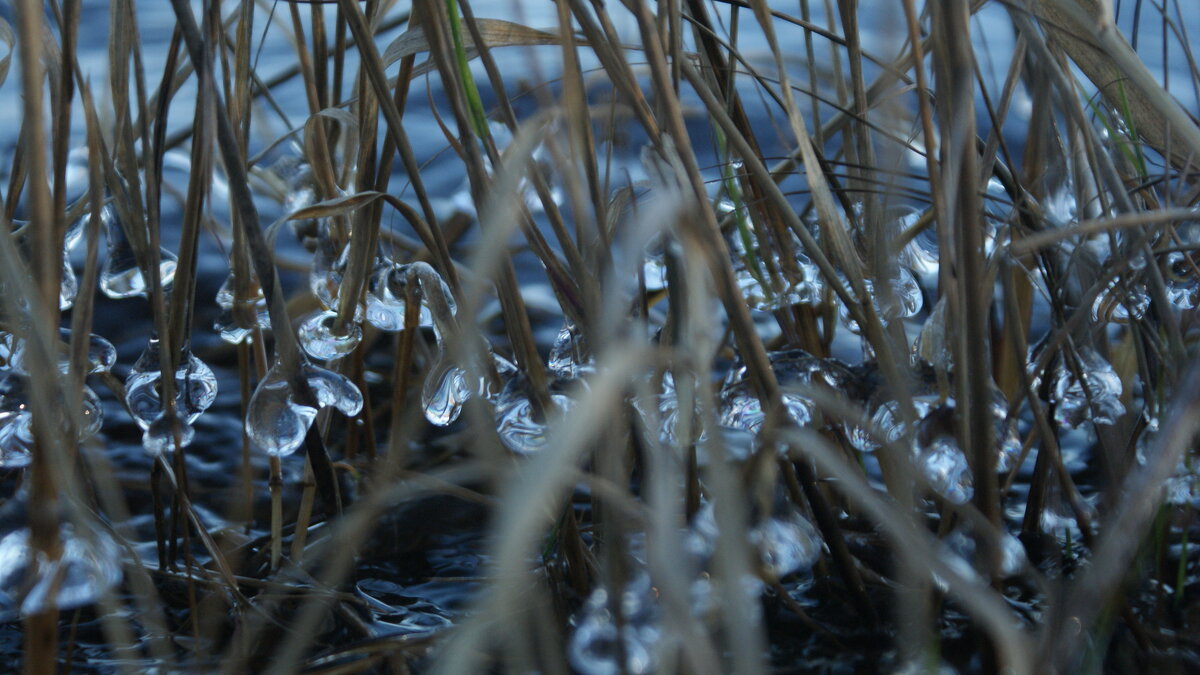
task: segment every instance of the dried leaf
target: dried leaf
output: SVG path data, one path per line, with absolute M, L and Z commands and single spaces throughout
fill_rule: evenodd
M 549 32 L 498 19 L 477 19 L 476 24 L 480 33 L 489 48 L 508 46 L 547 45 L 560 44 L 558 36 Z M 383 62 L 386 67 L 405 57 L 430 50 L 429 45 L 422 29 L 418 27 L 408 30 L 396 38 L 386 49 L 383 55 Z M 474 46 L 470 32 L 463 34 L 464 46 L 470 48 Z
M 4 83 L 7 78 L 8 73 L 11 62 L 12 53 L 15 42 L 15 38 L 13 30 L 10 24 L 2 18 L 0 18 L 0 41 L 3 41 L 8 47 L 8 52 L 0 61 L 0 86 Z
M 332 217 L 345 215 L 383 196 L 383 193 L 375 191 L 366 191 L 338 197 L 319 202 L 295 211 L 288 216 L 286 220 L 303 220 Z
M 316 113 L 316 116 L 321 116 L 336 120 L 346 126 L 348 130 L 357 132 L 358 128 L 358 121 L 355 115 L 343 108 L 327 108 Z

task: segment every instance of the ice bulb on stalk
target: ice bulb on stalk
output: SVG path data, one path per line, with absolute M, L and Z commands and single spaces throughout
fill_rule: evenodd
M 117 355 L 115 347 L 107 340 L 95 334 L 89 334 L 87 338 L 88 342 L 86 369 L 85 374 L 96 374 L 109 372 L 116 361 Z M 25 339 L 13 337 L 11 341 L 11 351 L 9 355 L 9 366 L 16 372 L 22 374 L 30 374 L 29 362 L 30 356 L 30 346 Z M 68 373 L 70 366 L 70 346 L 71 334 L 68 328 L 59 328 L 60 339 L 57 344 L 57 353 L 50 356 L 57 356 L 57 368 L 62 373 Z
M 102 214 L 102 221 L 105 226 L 108 250 L 108 254 L 100 271 L 99 284 L 104 294 L 113 299 L 121 299 L 144 295 L 148 292 L 148 284 L 137 263 L 132 245 L 128 239 L 114 207 L 106 206 Z M 161 284 L 165 287 L 171 283 L 177 266 L 177 257 L 164 249 L 160 251 L 159 273 Z
M 494 416 L 499 438 L 510 451 L 519 454 L 529 454 L 545 448 L 554 421 L 559 420 L 575 403 L 565 395 L 551 392 L 550 399 L 558 411 L 538 411 L 528 380 L 523 374 L 517 374 L 510 378 L 496 398 Z
M 418 281 L 419 287 L 416 295 L 421 304 L 418 317 L 418 326 L 433 327 L 436 334 L 440 331 L 427 299 L 429 291 L 424 287 L 436 283 L 452 316 L 456 311 L 456 305 L 450 288 L 438 273 L 431 268 L 423 270 L 419 268 L 410 271 L 411 265 L 392 262 L 384 262 L 376 267 L 370 281 L 367 297 L 366 319 L 378 329 L 393 332 L 403 330 L 405 319 L 407 287 L 410 277 L 420 270 L 426 272 Z
M 574 323 L 567 321 L 561 329 L 550 351 L 548 365 L 549 370 L 559 377 L 566 379 L 576 379 L 595 371 L 594 360 L 591 355 L 587 341 L 582 332 Z
M 219 289 L 215 299 L 222 311 L 214 323 L 214 329 L 217 330 L 223 340 L 232 344 L 238 344 L 244 341 L 252 332 L 255 327 L 268 331 L 270 324 L 265 299 L 257 283 L 253 284 L 250 296 L 240 302 L 236 296 L 233 273 L 232 272 Z
M 122 552 L 107 531 L 99 527 L 88 527 L 86 534 L 79 533 L 71 523 L 65 521 L 59 528 L 60 556 L 54 561 L 39 555 L 31 555 L 30 528 L 23 526 L 5 528 L 0 536 L 0 620 L 8 621 L 53 609 L 66 610 L 93 604 L 120 582 Z
M 1060 354 L 1052 383 L 1054 400 L 1056 406 L 1054 415 L 1056 423 L 1074 428 L 1090 419 L 1096 424 L 1112 425 L 1126 410 L 1120 399 L 1122 392 L 1122 381 L 1113 368 L 1094 348 L 1084 346 L 1076 350 L 1082 383 L 1074 371 Z
M 306 362 L 300 363 L 300 375 L 306 382 L 316 400 L 317 408 L 296 401 L 282 364 L 277 361 L 259 384 L 250 401 L 247 412 L 246 427 L 249 438 L 258 448 L 272 456 L 286 456 L 296 451 L 301 445 L 320 408 L 332 406 L 347 416 L 356 415 L 362 409 L 363 397 L 357 387 L 345 376 Z
M 0 375 L 0 468 L 9 469 L 25 467 L 31 462 L 34 442 L 33 419 L 24 377 L 11 373 Z M 91 389 L 85 385 L 80 392 L 82 405 L 79 419 L 75 421 L 76 440 L 81 442 L 97 434 L 102 424 L 102 411 L 99 399 Z M 72 428 L 66 416 L 67 406 L 59 405 L 53 412 L 58 416 L 55 422 L 58 428 Z
M 444 351 L 429 369 L 422 391 L 422 405 L 427 421 L 438 426 L 446 426 L 457 420 L 461 413 L 463 405 L 474 395 L 479 395 L 490 401 L 495 399 L 499 392 L 493 386 L 487 374 L 481 374 L 473 384 L 467 369 L 458 366 Z M 492 353 L 488 349 L 498 375 L 502 378 L 517 373 L 516 366 L 499 355 Z M 481 367 L 476 367 L 473 372 L 481 373 Z
M 325 361 L 335 360 L 344 357 L 353 351 L 363 339 L 362 327 L 350 321 L 343 327 L 343 333 L 339 334 L 336 328 L 337 312 L 330 310 L 326 310 L 313 313 L 307 317 L 298 330 L 299 339 L 306 353 L 313 358 Z
M 165 416 L 162 395 L 162 367 L 159 340 L 153 339 L 135 364 L 126 381 L 126 401 L 135 420 L 143 430 L 143 444 L 148 453 L 157 454 L 174 448 L 177 440 L 179 447 L 188 446 L 193 436 L 192 424 L 215 400 L 217 393 L 217 380 L 212 370 L 187 349 L 183 350 L 185 356 L 175 370 L 175 420 Z M 174 439 L 174 430 L 176 422 L 179 426 L 180 439 Z

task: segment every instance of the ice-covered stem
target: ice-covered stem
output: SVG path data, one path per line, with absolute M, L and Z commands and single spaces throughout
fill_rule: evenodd
M 433 320 L 437 328 L 444 336 L 457 333 L 457 320 L 450 308 L 448 300 L 442 291 L 442 279 L 431 266 L 421 261 L 410 263 L 407 271 L 408 283 L 419 283 L 419 288 L 430 311 Z
M 425 222 L 429 224 L 429 233 L 435 242 L 439 260 L 445 261 L 448 257 L 448 250 L 440 230 L 436 226 L 437 218 L 421 177 L 421 171 L 403 126 L 401 116 L 396 101 L 389 97 L 388 81 L 383 63 L 359 4 L 351 0 L 338 0 L 339 7 L 353 36 L 363 63 L 361 67 L 373 89 L 388 129 L 388 137 L 400 153 L 407 175 L 420 206 Z M 452 265 L 444 265 L 442 271 L 453 292 L 459 292 L 457 275 Z
M 176 440 L 181 432 L 177 410 L 176 373 L 180 365 L 188 364 L 190 356 L 189 344 L 197 275 L 197 250 L 205 203 L 208 199 L 212 176 L 212 149 L 210 143 L 196 143 L 192 145 L 187 196 L 183 216 L 181 240 L 173 291 L 170 298 L 167 317 L 169 336 L 161 353 L 162 381 L 164 400 L 164 414 L 170 417 Z M 195 128 L 211 128 L 213 107 L 211 97 L 216 91 L 211 82 L 213 70 L 206 63 L 206 67 L 195 72 L 202 79 L 194 118 Z M 164 153 L 166 110 L 168 98 L 165 94 L 161 97 L 163 107 L 155 121 L 155 165 L 160 172 Z M 174 71 L 175 49 L 171 50 L 163 92 L 171 91 L 170 77 Z M 188 483 L 181 456 L 177 474 L 185 490 Z M 155 259 L 149 270 L 151 277 L 158 277 L 160 266 Z M 150 248 L 152 256 L 160 250 L 156 240 Z M 159 207 L 156 202 L 153 206 L 156 213 Z M 160 181 L 156 178 L 152 183 L 157 185 Z M 211 49 L 206 58 L 211 59 Z M 161 290 L 161 278 L 158 283 Z
M 513 265 L 509 256 L 503 256 L 499 266 L 496 288 L 506 331 L 509 337 L 518 366 L 528 377 L 538 412 L 552 408 L 544 365 L 538 352 Z M 464 159 L 473 198 L 481 204 L 490 187 L 487 183 L 485 170 L 478 140 L 486 144 L 488 140 L 486 135 L 480 135 L 462 101 L 453 96 L 451 102 L 459 134 L 468 141 L 462 144 Z M 459 81 L 462 73 L 452 61 L 450 38 L 451 27 L 444 23 L 449 19 L 444 12 L 433 11 L 423 16 L 425 33 L 430 42 L 431 57 L 437 64 L 440 76 L 449 89 L 465 91 L 466 83 Z M 542 243 L 527 214 L 521 211 L 518 216 L 521 220 L 532 247 L 549 268 L 553 266 L 552 256 Z M 551 219 L 551 226 L 556 228 L 558 237 L 566 249 L 573 249 L 569 236 L 561 227 L 563 223 Z M 500 160 L 493 144 L 490 148 L 492 161 Z
M 278 361 L 282 364 L 297 403 L 314 408 L 320 407 L 299 369 L 303 359 L 297 337 L 292 328 L 280 287 L 279 277 L 251 195 L 243 157 L 232 126 L 218 93 L 214 91 L 211 100 L 216 120 L 218 146 L 227 172 L 233 205 L 242 221 L 254 268 L 264 294 L 273 331 Z M 309 439 L 305 444 L 327 513 L 340 513 L 335 474 L 327 452 L 314 431 L 310 430 Z M 198 70 L 204 67 L 203 41 L 187 0 L 171 0 L 194 67 Z
M 380 212 L 377 205 L 373 204 L 355 212 L 351 217 L 350 257 L 348 266 L 338 299 L 337 315 L 333 328 L 335 334 L 344 334 L 349 323 L 353 322 L 357 309 L 362 301 L 364 289 L 378 250 L 379 224 Z M 375 151 L 378 122 L 378 103 L 365 83 L 360 83 L 358 120 L 361 135 L 357 160 L 356 191 L 370 190 L 375 184 L 376 161 Z

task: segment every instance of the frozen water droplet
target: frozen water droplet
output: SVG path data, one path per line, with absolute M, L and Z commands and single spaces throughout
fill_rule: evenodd
M 658 392 L 634 399 L 635 408 L 648 428 L 652 430 L 657 427 L 659 441 L 671 445 L 688 444 L 707 439 L 707 431 L 704 419 L 696 413 L 697 408 L 695 400 L 693 403 L 689 437 L 685 439 L 680 436 L 683 431 L 683 417 L 680 413 L 679 394 L 677 390 L 673 374 L 669 371 L 663 373 Z
M 648 253 L 643 262 L 643 273 L 644 281 L 647 292 L 654 292 L 664 290 L 667 286 L 667 273 L 664 254 L 661 251 L 656 253 Z
M 110 298 L 121 299 L 144 295 L 147 293 L 147 282 L 138 266 L 132 247 L 116 214 L 115 208 L 110 205 L 103 210 L 103 220 L 106 230 L 108 253 L 99 276 L 99 284 L 102 291 Z M 159 275 L 162 284 L 165 288 L 172 282 L 178 260 L 175 255 L 164 249 L 160 251 Z
M 363 403 L 363 397 L 357 386 L 348 378 L 333 371 L 310 364 L 304 362 L 301 366 L 301 372 L 313 393 L 320 408 L 329 407 L 334 407 L 347 417 L 352 417 L 361 411 Z
M 404 329 L 406 304 L 407 266 L 388 263 L 380 266 L 371 277 L 367 297 L 366 320 L 380 330 L 396 332 Z M 419 312 L 418 324 L 431 326 L 432 320 L 427 307 L 422 306 Z
M 919 284 L 911 271 L 904 267 L 897 267 L 895 276 L 889 280 L 892 294 L 887 298 L 882 298 L 874 291 L 874 282 L 870 279 L 864 279 L 865 292 L 869 295 L 883 325 L 887 325 L 899 319 L 911 317 L 918 313 L 923 306 L 923 295 Z M 862 331 L 857 322 L 852 319 L 849 310 L 844 304 L 839 304 L 839 317 L 853 333 L 858 334 Z
M 168 415 L 164 414 L 152 421 L 145 429 L 143 433 L 143 446 L 147 453 L 154 456 L 180 448 L 189 446 L 193 440 L 195 433 L 193 425 L 180 421 L 177 415 Z M 176 438 L 176 425 L 178 425 L 178 438 Z
M 415 268 L 411 265 L 391 262 L 384 262 L 378 266 L 371 278 L 367 297 L 366 318 L 378 329 L 393 332 L 403 330 L 406 301 L 406 289 L 411 272 L 421 271 L 417 296 L 420 300 L 418 326 L 431 327 L 440 335 L 442 329 L 435 320 L 426 296 L 436 290 L 425 287 L 436 282 L 440 293 L 445 300 L 451 316 L 458 310 L 449 286 L 440 275 L 429 266 Z
M 777 579 L 799 571 L 811 568 L 820 557 L 822 546 L 820 537 L 813 525 L 798 512 L 794 512 L 781 516 L 771 517 L 753 529 L 750 534 L 750 540 L 758 549 L 761 560 L 767 571 Z
M 250 297 L 240 302 L 236 297 L 232 272 L 219 289 L 215 299 L 222 311 L 214 323 L 214 328 L 223 340 L 232 344 L 238 344 L 245 340 L 256 327 L 263 330 L 269 330 L 270 322 L 266 302 L 260 287 L 257 283 L 253 284 Z
M 969 501 L 973 494 L 972 477 L 965 456 L 952 436 L 941 435 L 917 452 L 917 463 L 922 473 L 936 491 L 950 502 L 958 504 L 963 504 Z
M 1113 279 L 1096 297 L 1091 310 L 1092 321 L 1102 322 L 1127 323 L 1131 320 L 1140 320 L 1149 306 L 1150 298 L 1142 284 L 1121 284 L 1118 279 Z
M 5 468 L 17 468 L 29 465 L 32 458 L 33 436 L 31 427 L 32 417 L 23 379 L 10 372 L 0 374 L 0 464 Z
M 23 376 L 9 372 L 0 374 L 0 468 L 13 468 L 28 465 L 34 441 L 31 410 Z M 72 426 L 66 418 L 66 406 L 61 404 L 55 412 L 59 415 L 58 425 L 62 428 L 75 428 L 78 442 L 95 435 L 101 428 L 103 419 L 100 401 L 92 389 L 85 385 L 80 392 L 81 402 L 80 418 Z
M 684 544 L 688 553 L 699 561 L 706 561 L 714 555 L 719 534 L 719 530 L 716 522 L 713 502 L 707 500 L 693 516 L 684 539 Z
M 1168 302 L 1178 310 L 1188 310 L 1196 308 L 1200 297 L 1200 279 L 1197 275 L 1197 263 L 1182 252 L 1172 252 L 1167 255 L 1165 264 L 1164 277 Z
M 78 282 L 68 256 L 64 254 L 59 291 L 59 306 L 60 310 L 66 310 L 72 307 L 78 291 Z
M 0 329 L 0 369 L 6 369 L 11 368 L 11 361 L 13 352 L 17 342 L 17 337 L 12 333 L 6 330 Z
M 594 361 L 585 337 L 575 324 L 568 321 L 560 330 L 556 339 L 550 351 L 548 365 L 550 371 L 560 378 L 569 379 L 576 379 L 594 372 Z
M 467 371 L 453 362 L 445 352 L 440 354 L 428 371 L 422 390 L 422 404 L 426 419 L 435 426 L 448 426 L 458 419 L 465 403 L 471 396 L 478 394 L 489 400 L 494 400 L 500 391 L 494 390 L 489 378 L 481 373 L 478 380 L 472 386 L 471 377 Z M 497 372 L 503 379 L 518 372 L 515 365 L 496 354 L 490 353 Z M 482 372 L 477 367 L 475 372 Z
M 558 410 L 553 413 L 537 411 L 527 379 L 523 374 L 517 374 L 509 379 L 496 398 L 494 415 L 499 438 L 510 451 L 519 454 L 531 454 L 544 449 L 555 420 L 560 419 L 573 405 L 573 401 L 563 394 L 551 393 L 551 399 Z
M 660 612 L 648 574 L 643 571 L 636 574 L 628 582 L 615 606 L 607 587 L 597 587 L 588 598 L 575 620 L 575 628 L 568 647 L 568 655 L 572 666 L 583 675 L 616 675 L 621 672 L 630 675 L 644 675 L 654 672 L 657 665 L 655 650 L 661 634 L 659 619 Z M 620 611 L 621 619 L 619 630 L 614 610 Z M 624 663 L 620 662 L 620 655 L 624 655 Z
M 889 211 L 890 222 L 889 227 L 896 237 L 905 236 L 912 236 L 901 252 L 900 261 L 910 269 L 917 276 L 923 279 L 932 279 L 938 274 L 940 266 L 939 255 L 939 246 L 936 229 L 931 221 L 918 232 L 912 234 L 912 228 L 916 227 L 921 220 L 922 212 L 910 206 L 899 206 Z
M 90 387 L 84 385 L 81 392 L 82 408 L 78 431 L 78 440 L 82 441 L 93 436 L 99 432 L 102 426 L 103 419 L 101 403 L 98 397 Z
M 288 183 L 288 190 L 283 202 L 284 213 L 291 213 L 300 209 L 310 206 L 316 202 L 316 196 L 311 168 L 304 160 L 296 158 L 286 158 L 275 164 L 281 175 Z M 293 228 L 299 237 L 305 221 L 299 220 L 293 222 Z M 285 159 L 297 160 L 285 166 Z
M 322 235 L 318 242 L 310 270 L 309 284 L 311 290 L 324 309 L 333 309 L 337 307 L 339 289 L 342 283 L 346 266 L 348 262 L 349 247 L 338 248 L 327 232 L 322 227 Z
M 350 246 L 340 246 L 334 241 L 326 225 L 322 224 L 313 257 L 309 278 L 310 289 L 324 310 L 337 311 L 339 306 L 339 294 L 344 281 L 345 273 L 349 262 Z M 364 319 L 364 303 L 360 302 L 355 309 L 354 321 L 358 323 Z
M 337 313 L 330 310 L 312 313 L 301 325 L 298 332 L 299 338 L 304 349 L 310 356 L 316 359 L 326 361 L 339 359 L 352 352 L 362 340 L 362 327 L 354 323 L 347 323 L 343 329 L 345 333 L 339 335 L 335 329 Z
M 1166 480 L 1165 487 L 1165 499 L 1167 503 L 1178 506 L 1195 504 L 1197 497 L 1200 493 L 1200 477 L 1193 468 L 1189 467 L 1187 461 L 1181 461 L 1173 475 Z
M 759 398 L 744 381 L 739 381 L 728 387 L 723 388 L 721 394 L 721 410 L 720 425 L 756 433 L 760 430 L 765 420 L 765 412 L 762 408 Z M 802 410 L 802 425 L 807 423 L 812 415 L 810 410 Z
M 9 621 L 17 615 L 26 616 L 51 609 L 66 610 L 93 604 L 121 581 L 121 551 L 109 534 L 100 527 L 89 528 L 87 536 L 78 535 L 71 523 L 63 523 L 59 532 L 62 546 L 60 559 L 52 561 L 30 552 L 30 530 L 26 526 L 13 529 L 0 537 L 0 615 Z
M 422 404 L 426 418 L 430 423 L 439 426 L 446 426 L 457 420 L 465 403 L 470 397 L 472 393 L 466 372 L 443 355 L 429 370 L 422 391 Z
M 134 365 L 127 378 L 125 399 L 135 420 L 143 430 L 143 442 L 147 452 L 154 454 L 174 447 L 173 422 L 164 418 L 164 404 L 162 398 L 162 366 L 159 341 L 152 338 L 147 347 Z M 175 410 L 181 426 L 181 448 L 189 444 L 193 434 L 190 425 L 214 402 L 217 394 L 217 380 L 212 370 L 185 348 L 185 357 L 175 371 L 174 386 L 176 390 Z
M 247 434 L 256 446 L 270 456 L 289 456 L 302 445 L 306 434 L 319 409 L 297 403 L 280 363 L 276 362 L 256 388 L 248 406 L 246 424 Z M 349 379 L 341 375 L 308 363 L 302 363 L 301 372 L 316 398 L 319 407 L 334 406 L 347 416 L 356 415 L 361 409 L 363 399 L 360 391 Z
M 116 362 L 117 355 L 115 347 L 108 340 L 92 333 L 88 337 L 87 374 L 108 373 Z M 16 372 L 22 374 L 29 374 L 28 363 L 30 356 L 26 340 L 19 338 L 12 338 L 9 366 Z M 61 373 L 68 373 L 70 366 L 70 350 L 69 343 L 71 335 L 69 329 L 60 328 L 57 349 L 57 367 Z
M 802 350 L 796 349 L 769 353 L 768 357 L 782 391 L 782 400 L 789 417 L 797 426 L 807 426 L 813 422 L 814 405 L 806 394 L 815 387 L 826 387 L 836 391 L 843 391 L 852 385 L 853 374 L 839 362 L 829 359 L 823 361 Z M 723 383 L 720 395 L 721 425 L 756 433 L 761 429 L 766 417 L 755 392 L 746 365 L 740 365 L 731 371 Z
M 997 471 L 1002 472 L 1010 471 L 1020 457 L 1022 445 L 1015 422 L 1008 422 L 1008 402 L 999 388 L 993 388 L 992 412 L 995 423 L 993 439 L 998 449 L 998 458 Z
M 1053 384 L 1053 394 L 1056 405 L 1054 416 L 1056 423 L 1074 428 L 1090 419 L 1096 424 L 1112 425 L 1126 410 L 1121 402 L 1122 383 L 1112 366 L 1091 347 L 1085 346 L 1076 350 L 1080 372 L 1084 375 L 1082 384 L 1065 361 L 1062 353 L 1056 359 L 1057 364 Z
M 277 364 L 271 368 L 255 390 L 248 407 L 246 425 L 247 433 L 256 446 L 269 455 L 285 456 L 290 454 L 302 445 L 306 432 L 317 414 L 317 409 L 292 402 L 291 389 L 278 363 Z
M 950 329 L 946 313 L 946 298 L 942 297 L 935 304 L 912 347 L 912 356 L 914 361 L 923 360 L 928 362 L 937 369 L 947 372 L 953 369 L 953 352 L 951 348 L 952 339 L 948 333 Z
M 824 285 L 818 269 L 802 251 L 795 249 L 792 254 L 796 260 L 796 269 L 793 278 L 788 279 L 767 277 L 765 269 L 752 270 L 744 258 L 738 257 L 734 259 L 735 278 L 743 296 L 751 308 L 763 311 L 771 311 L 802 304 L 814 304 L 820 301 Z
M 0 469 L 9 470 L 27 467 L 31 464 L 32 458 L 33 435 L 30 428 L 31 422 L 31 415 L 26 412 L 0 412 Z
M 1061 182 L 1057 187 L 1050 190 L 1042 203 L 1043 211 L 1047 219 L 1057 226 L 1062 227 L 1074 221 L 1076 217 L 1077 207 L 1072 181 L 1065 177 L 1060 177 Z
M 970 578 L 975 574 L 973 567 L 977 553 L 976 540 L 969 528 L 959 526 L 943 540 L 941 554 L 946 561 Z M 1029 564 L 1024 547 L 1015 536 L 1002 531 L 999 535 L 1000 572 L 1005 578 L 1017 575 Z

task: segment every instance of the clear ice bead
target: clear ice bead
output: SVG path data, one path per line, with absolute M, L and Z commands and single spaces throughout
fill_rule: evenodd
M 757 547 L 762 563 L 769 574 L 778 579 L 799 571 L 810 569 L 818 560 L 822 551 L 822 541 L 814 526 L 797 511 L 781 516 L 771 517 L 754 528 L 749 535 L 751 543 Z
M 905 267 L 897 267 L 896 276 L 890 279 L 891 294 L 886 304 L 881 304 L 882 298 L 874 291 L 874 282 L 870 279 L 864 279 L 865 292 L 869 295 L 883 325 L 887 325 L 899 319 L 907 318 L 916 315 L 923 306 L 923 296 L 920 286 L 912 272 Z M 839 307 L 839 316 L 852 333 L 859 334 L 861 329 L 857 322 L 852 319 L 848 308 L 843 303 Z
M 34 442 L 33 421 L 24 377 L 11 372 L 0 374 L 0 468 L 18 468 L 29 465 Z M 72 425 L 67 418 L 65 405 L 59 405 L 54 412 L 57 416 L 56 423 L 59 428 L 75 428 L 77 441 L 81 442 L 95 435 L 101 428 L 103 419 L 101 405 L 98 397 L 90 387 L 84 385 L 80 393 L 81 401 L 80 417 Z
M 818 269 L 804 253 L 797 249 L 791 253 L 796 259 L 797 272 L 793 279 L 760 279 L 747 265 L 747 261 L 740 257 L 734 259 L 735 280 L 750 308 L 762 311 L 772 311 L 802 304 L 817 304 L 820 300 L 825 286 Z
M 58 560 L 51 561 L 30 553 L 30 530 L 26 526 L 14 529 L 0 537 L 0 616 L 7 620 L 39 613 L 50 609 L 67 610 L 93 604 L 120 583 L 122 552 L 116 543 L 104 529 L 99 527 L 90 528 L 86 537 L 76 533 L 73 524 L 65 522 L 60 527 L 61 554 Z
M 643 571 L 635 574 L 628 582 L 617 600 L 622 620 L 619 625 L 610 608 L 612 601 L 609 590 L 602 586 L 593 591 L 575 619 L 575 628 L 568 646 L 568 657 L 575 670 L 584 675 L 646 675 L 655 672 L 657 666 L 656 647 L 661 636 L 660 609 L 654 600 L 655 594 L 648 574 Z
M 1165 499 L 1166 503 L 1177 506 L 1194 505 L 1200 492 L 1200 477 L 1186 458 L 1178 464 L 1174 474 L 1165 481 Z
M 270 321 L 265 299 L 259 285 L 254 283 L 251 297 L 239 303 L 234 292 L 234 282 L 232 272 L 219 289 L 215 299 L 221 311 L 213 325 L 223 340 L 234 345 L 244 341 L 256 327 L 263 330 L 270 330 Z
M 277 362 L 267 373 L 252 395 L 247 411 L 246 426 L 247 434 L 256 447 L 273 456 L 288 456 L 300 447 L 320 408 L 333 406 L 347 416 L 356 415 L 362 409 L 363 399 L 361 392 L 347 377 L 305 362 L 301 364 L 301 374 L 312 391 L 319 408 L 301 404 L 296 401 L 281 364 Z
M 127 376 L 125 399 L 135 420 L 143 430 L 143 444 L 148 453 L 155 454 L 174 447 L 173 421 L 164 417 L 164 404 L 162 400 L 162 365 L 158 339 L 152 339 Z M 174 381 L 176 392 L 175 412 L 180 426 L 180 447 L 188 446 L 193 435 L 191 425 L 215 401 L 217 393 L 217 379 L 212 370 L 189 351 L 185 349 L 186 357 L 176 369 Z
M 566 379 L 576 379 L 594 372 L 595 368 L 593 359 L 585 337 L 575 324 L 568 321 L 560 330 L 549 354 L 548 368 L 555 376 Z
M 1074 428 L 1089 420 L 1098 425 L 1112 425 L 1126 410 L 1121 401 L 1122 383 L 1112 366 L 1092 347 L 1084 346 L 1076 350 L 1084 383 L 1080 382 L 1073 371 L 1064 360 L 1064 355 L 1059 355 L 1052 386 L 1054 400 L 1056 404 L 1054 416 L 1056 423 Z M 1089 404 L 1088 392 L 1091 399 Z
M 148 454 L 155 456 L 181 448 L 189 446 L 194 439 L 195 434 L 194 425 L 179 420 L 178 415 L 168 415 L 164 414 L 153 420 L 145 429 L 143 433 L 143 447 Z M 176 438 L 176 429 L 178 425 L 178 438 Z
M 499 392 L 494 390 L 488 377 L 481 374 L 476 382 L 472 385 L 471 377 L 466 370 L 456 364 L 446 353 L 442 352 L 428 371 L 422 390 L 422 405 L 426 419 L 435 426 L 448 426 L 458 419 L 466 402 L 472 396 L 478 394 L 489 400 L 494 400 Z M 496 354 L 490 353 L 498 374 L 502 377 L 516 373 L 516 367 L 510 362 Z
M 108 373 L 116 362 L 117 354 L 115 347 L 107 340 L 95 334 L 88 334 L 87 369 L 86 374 Z M 28 349 L 29 345 L 25 339 L 13 337 L 11 341 L 11 351 L 9 355 L 9 365 L 16 373 L 29 374 L 28 363 L 30 356 Z M 60 339 L 57 344 L 57 353 L 52 355 L 57 357 L 57 367 L 61 373 L 68 373 L 70 366 L 70 348 L 69 344 L 71 336 L 69 329 L 59 328 Z
M 33 435 L 31 427 L 32 419 L 31 415 L 27 410 L 14 411 L 6 410 L 0 413 L 0 469 L 9 470 L 27 467 L 32 460 Z
M 331 239 L 326 227 L 323 227 L 314 254 L 309 277 L 310 289 L 323 309 L 337 311 L 339 306 L 339 294 L 344 281 L 346 269 L 349 263 L 350 246 L 344 246 L 339 249 Z M 356 306 L 353 320 L 360 323 L 364 317 L 363 302 Z
M 1177 310 L 1190 310 L 1196 308 L 1200 299 L 1200 280 L 1196 273 L 1196 263 L 1182 252 L 1172 252 L 1167 255 L 1164 276 L 1168 302 Z
M 1132 320 L 1139 320 L 1144 316 L 1150 302 L 1149 294 L 1141 284 L 1121 284 L 1118 279 L 1113 279 L 1096 297 L 1092 305 L 1091 314 L 1092 322 L 1103 322 L 1126 323 Z
M 408 282 L 410 265 L 391 262 L 385 262 L 378 266 L 371 278 L 367 295 L 366 312 L 367 321 L 380 330 L 396 332 L 404 329 L 406 305 L 406 287 Z M 433 316 L 425 296 L 430 290 L 424 288 L 425 281 L 421 281 L 416 295 L 420 301 L 420 308 L 418 316 L 418 326 L 431 327 L 440 335 L 440 329 Z M 439 289 L 445 299 L 452 315 L 457 311 L 455 302 L 450 287 L 436 272 L 432 272 L 426 279 L 436 278 L 439 284 Z
M 78 291 L 78 281 L 65 251 L 64 256 L 59 289 L 59 309 L 64 311 L 72 307 Z
M 422 391 L 422 404 L 426 420 L 437 426 L 446 426 L 457 420 L 465 403 L 473 395 L 467 372 L 447 358 L 441 358 L 429 369 Z
M 342 358 L 352 352 L 362 340 L 363 335 L 361 326 L 351 321 L 344 326 L 345 334 L 338 334 L 334 328 L 337 318 L 337 313 L 331 309 L 310 314 L 301 325 L 298 332 L 300 341 L 305 351 L 313 358 L 324 361 L 330 361 Z
M 768 353 L 768 358 L 781 388 L 784 407 L 790 419 L 798 426 L 807 426 L 812 423 L 815 412 L 814 405 L 806 393 L 816 387 L 825 387 L 837 392 L 842 392 L 852 385 L 853 374 L 843 364 L 831 359 L 819 359 L 802 350 L 795 349 Z M 760 430 L 766 418 L 752 385 L 747 366 L 741 365 L 731 371 L 723 383 L 720 394 L 720 425 L 756 433 Z
M 558 409 L 553 415 L 548 412 L 538 413 L 525 375 L 518 374 L 509 379 L 496 398 L 494 416 L 499 438 L 509 450 L 517 454 L 531 454 L 544 449 L 555 419 L 560 419 L 573 405 L 573 400 L 562 394 L 551 392 L 551 400 Z
M 137 263 L 132 246 L 127 237 L 112 205 L 105 207 L 102 219 L 106 229 L 108 252 L 99 275 L 99 286 L 106 296 L 115 299 L 120 299 L 146 295 L 147 291 L 147 283 Z M 177 257 L 163 248 L 160 253 L 159 276 L 164 288 L 172 283 L 177 264 Z
M 964 454 L 952 436 L 940 435 L 925 447 L 916 452 L 917 465 L 930 484 L 942 497 L 955 504 L 963 504 L 969 501 L 973 495 L 973 487 L 972 476 Z

